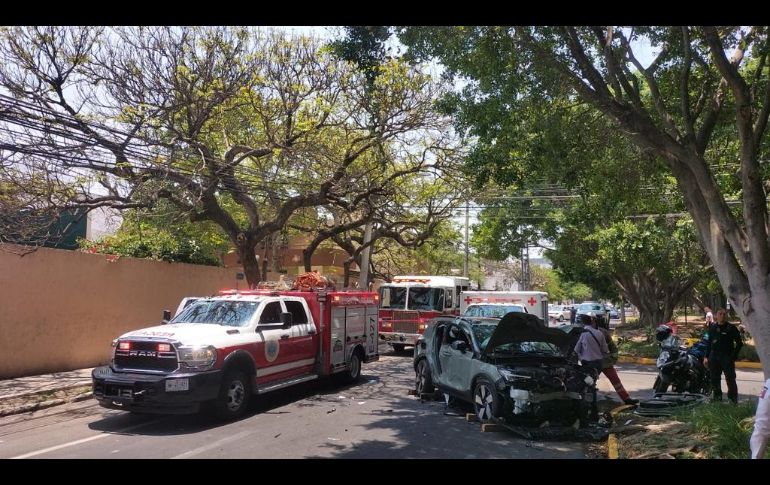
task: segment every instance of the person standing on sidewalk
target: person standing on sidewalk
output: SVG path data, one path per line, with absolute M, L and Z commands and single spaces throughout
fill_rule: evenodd
M 640 402 L 636 399 L 632 399 L 627 391 L 624 387 L 614 366 L 618 359 L 618 347 L 612 339 L 610 331 L 607 329 L 599 327 L 599 329 L 604 336 L 609 351 L 609 355 L 605 356 L 602 362 L 602 367 L 601 372 L 609 379 L 618 395 L 625 404 L 631 405 L 635 405 Z
M 593 401 L 592 404 L 591 419 L 598 420 L 598 410 L 596 381 L 602 371 L 604 356 L 609 354 L 609 350 L 603 334 L 598 329 L 598 321 L 596 317 L 592 315 L 590 317 L 590 325 L 585 326 L 574 349 L 585 371 L 593 375 L 594 381 L 592 392 Z
M 706 354 L 703 364 L 708 366 L 711 374 L 714 401 L 722 401 L 721 374 L 724 373 L 728 391 L 728 399 L 733 403 L 737 403 L 738 395 L 735 366 L 735 362 L 743 343 L 740 333 L 737 327 L 727 322 L 727 313 L 725 309 L 719 309 L 716 316 L 716 323 L 709 326 Z
M 759 459 L 763 458 L 770 438 L 770 379 L 767 379 L 763 388 L 760 394 L 755 415 L 755 420 L 754 429 L 750 439 L 751 459 Z

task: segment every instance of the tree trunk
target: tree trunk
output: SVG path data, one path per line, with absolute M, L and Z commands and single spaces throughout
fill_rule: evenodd
M 626 301 L 622 294 L 621 293 L 620 308 L 620 313 L 621 325 L 624 326 L 626 325 L 625 306 L 625 301 Z
M 262 261 L 262 277 L 265 278 L 268 272 L 268 256 L 270 244 L 270 236 L 263 238 L 264 245 L 264 249 Z
M 249 288 L 254 288 L 261 280 L 261 274 L 258 261 L 255 254 L 256 244 L 250 244 L 248 241 L 236 246 L 242 263 L 244 272 Z
M 770 346 L 770 325 L 767 324 L 770 319 L 770 281 L 765 277 L 764 285 L 757 288 L 753 288 L 750 304 L 750 311 L 746 312 L 744 306 L 735 301 L 731 297 L 732 305 L 741 319 L 742 323 L 746 325 L 752 337 L 763 367 L 765 378 L 770 377 L 770 360 L 766 354 Z
M 311 272 L 312 268 L 311 262 L 313 253 L 315 248 L 313 248 L 312 252 L 310 247 L 309 247 L 303 250 L 303 258 L 304 268 L 306 272 Z
M 344 271 L 344 279 L 343 288 L 347 288 L 349 287 L 350 277 L 350 269 L 352 262 L 349 258 L 348 260 L 347 260 L 343 263 Z

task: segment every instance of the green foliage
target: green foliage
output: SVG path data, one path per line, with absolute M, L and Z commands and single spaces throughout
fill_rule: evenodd
M 387 50 L 383 43 L 391 36 L 390 28 L 385 26 L 351 26 L 346 28 L 347 35 L 345 39 L 335 41 L 330 44 L 331 49 L 336 55 L 345 60 L 356 63 L 365 73 L 370 83 L 374 83 L 378 73 L 378 67 L 387 60 Z
M 504 202 L 482 211 L 474 242 L 480 253 L 499 260 L 516 254 L 524 241 L 530 240 L 529 230 L 552 240 L 556 249 L 546 254 L 565 280 L 583 282 L 595 290 L 595 296 L 609 298 L 617 295 L 618 277 L 626 276 L 626 287 L 641 277 L 655 289 L 644 296 L 649 307 L 669 308 L 661 303 L 665 294 L 680 294 L 671 284 L 688 285 L 687 278 L 705 274 L 704 256 L 692 230 L 661 221 L 644 221 L 642 214 L 680 213 L 686 210 L 677 184 L 664 160 L 653 155 L 668 156 L 661 150 L 644 149 L 635 135 L 619 130 L 602 105 L 577 92 L 567 73 L 579 63 L 571 59 L 566 30 L 558 27 L 397 27 L 398 38 L 409 48 L 408 57 L 418 60 L 435 59 L 443 64 L 446 76 L 463 80 L 463 88 L 445 97 L 439 106 L 454 117 L 459 130 L 475 140 L 467 159 L 466 172 L 475 176 L 477 188 L 491 183 L 517 194 L 559 195 L 554 186 L 579 197 L 568 201 L 548 197 L 538 203 Z M 632 29 L 633 35 L 658 46 L 665 45 L 655 76 L 660 94 L 668 108 L 682 105 L 682 28 L 639 27 Z M 727 117 L 719 119 L 705 157 L 718 167 L 716 180 L 724 193 L 734 196 L 740 185 L 733 163 L 738 154 L 734 127 Z M 638 86 L 640 99 L 634 106 L 660 125 L 672 121 L 680 126 L 684 120 L 674 107 L 670 121 L 657 110 L 647 79 L 633 69 L 624 74 L 628 86 Z M 587 47 L 588 62 L 605 78 L 609 69 L 601 52 L 594 49 L 602 29 L 574 28 L 575 39 Z M 688 97 L 691 104 L 703 96 L 703 86 L 714 89 L 715 67 L 704 62 L 691 65 Z M 704 59 L 711 57 L 700 29 L 689 29 L 690 53 Z M 632 36 L 628 29 L 615 29 L 614 46 L 621 52 L 618 32 Z M 607 88 L 619 95 L 618 85 Z M 726 36 L 728 46 L 736 38 Z
M 589 300 L 592 298 L 593 290 L 585 284 L 567 281 L 562 283 L 563 291 L 566 299 L 572 300 L 578 302 Z
M 741 361 L 756 362 L 760 362 L 760 360 L 755 346 L 750 344 L 744 344 L 739 352 L 737 360 Z
M 176 262 L 216 266 L 220 265 L 220 260 L 213 255 L 203 253 L 199 244 L 193 239 L 179 241 L 167 233 L 155 232 L 146 235 L 140 239 L 136 234 L 108 236 L 97 242 L 86 240 L 80 240 L 80 248 L 85 252 L 111 254 L 122 256 Z
M 125 214 L 123 223 L 117 234 L 103 238 L 99 241 L 80 240 L 80 246 L 83 251 L 95 253 L 115 254 L 121 256 L 161 260 L 165 261 L 217 266 L 221 264 L 219 256 L 230 248 L 228 240 L 217 226 L 211 223 L 202 223 L 194 224 L 179 218 L 179 214 L 167 202 L 161 202 L 154 212 L 138 211 L 129 211 Z
M 706 452 L 706 458 L 713 458 L 744 459 L 750 457 L 749 439 L 753 428 L 752 420 L 756 407 L 756 402 L 752 400 L 745 400 L 736 405 L 719 402 L 713 402 L 701 405 L 691 409 L 680 411 L 674 415 L 677 419 L 691 425 L 695 431 L 706 436 L 713 444 Z
M 617 343 L 618 345 L 619 354 L 636 357 L 651 358 L 657 358 L 660 352 L 660 347 L 657 342 L 636 341 L 626 338 L 619 338 Z

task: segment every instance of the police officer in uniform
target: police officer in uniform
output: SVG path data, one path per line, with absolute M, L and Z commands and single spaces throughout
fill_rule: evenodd
M 737 403 L 738 393 L 736 379 L 735 362 L 743 343 L 740 333 L 737 327 L 727 322 L 727 313 L 725 309 L 720 309 L 717 313 L 715 324 L 710 325 L 708 333 L 709 337 L 707 343 L 705 364 L 709 366 L 712 382 L 714 400 L 722 401 L 721 380 L 721 374 L 724 373 L 728 391 L 728 398 L 732 403 Z

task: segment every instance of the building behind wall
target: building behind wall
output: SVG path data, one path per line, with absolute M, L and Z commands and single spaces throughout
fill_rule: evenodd
M 264 244 L 259 245 L 255 251 L 261 269 L 266 255 L 268 272 L 266 280 L 276 280 L 281 275 L 285 275 L 288 279 L 292 279 L 301 274 L 306 272 L 303 261 L 303 251 L 312 240 L 306 236 L 296 236 L 285 242 L 277 244 L 274 251 L 271 246 Z M 313 253 L 311 260 L 311 270 L 316 271 L 322 275 L 331 278 L 341 284 L 344 280 L 344 263 L 349 256 L 344 250 L 335 246 L 322 246 Z M 234 268 L 242 266 L 237 251 L 233 250 L 222 257 L 224 268 Z M 352 262 L 350 270 L 351 282 L 357 280 L 359 273 L 359 266 Z

